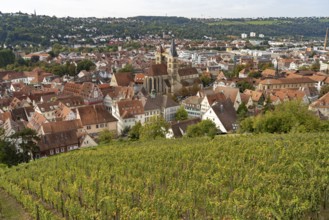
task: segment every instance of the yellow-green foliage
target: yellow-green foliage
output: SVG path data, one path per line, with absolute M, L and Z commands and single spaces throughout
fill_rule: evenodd
M 329 159 L 328 133 L 309 134 L 295 134 L 271 135 L 273 134 L 218 136 L 214 139 L 204 138 L 185 138 L 178 140 L 158 140 L 147 142 L 122 142 L 90 149 L 80 150 L 40 160 L 8 169 L 0 170 L 0 186 L 20 200 L 36 216 L 35 206 L 39 207 L 40 219 L 51 219 L 55 216 L 68 219 L 143 219 L 301 219 L 315 215 L 322 206 L 326 206 L 328 201 Z

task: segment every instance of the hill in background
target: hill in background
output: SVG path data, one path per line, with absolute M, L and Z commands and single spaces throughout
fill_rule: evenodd
M 329 18 L 323 17 L 287 18 L 259 18 L 251 19 L 247 18 L 227 19 L 191 19 L 180 17 L 166 17 L 142 16 L 127 18 L 77 18 L 69 17 L 61 18 L 46 16 L 38 16 L 21 13 L 9 14 L 0 14 L 0 44 L 13 45 L 36 45 L 49 46 L 54 43 L 69 44 L 94 44 L 105 43 L 99 41 L 99 37 L 111 35 L 116 38 L 123 38 L 130 37 L 133 39 L 138 39 L 144 36 L 157 36 L 162 37 L 164 33 L 173 35 L 177 38 L 196 39 L 204 39 L 205 36 L 218 39 L 228 39 L 234 37 L 240 37 L 242 33 L 247 33 L 254 32 L 258 34 L 263 34 L 267 37 L 286 37 L 299 39 L 316 38 L 324 38 L 326 29 L 329 25 Z

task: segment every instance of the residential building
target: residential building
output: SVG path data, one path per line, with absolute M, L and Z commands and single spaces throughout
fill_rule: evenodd
M 142 101 L 138 100 L 124 100 L 116 102 L 116 105 L 112 112 L 114 117 L 118 120 L 117 130 L 118 134 L 122 134 L 122 133 L 125 129 L 133 126 L 138 122 L 144 124 L 145 120 L 144 108 L 143 105 Z
M 186 135 L 187 129 L 190 126 L 198 123 L 202 121 L 201 120 L 200 118 L 191 118 L 193 119 L 189 119 L 182 121 L 173 122 L 170 126 L 166 135 L 166 138 L 171 139 L 176 138 L 180 138 Z
M 329 92 L 317 100 L 312 103 L 309 107 L 309 109 L 313 111 L 317 111 L 327 118 L 329 118 Z
M 190 96 L 182 101 L 182 105 L 183 105 L 185 110 L 187 111 L 188 115 L 188 117 L 195 118 L 195 117 L 200 118 L 201 118 L 201 103 L 203 99 L 202 97 L 196 96 Z
M 91 105 L 103 102 L 103 95 L 101 91 L 97 85 L 93 83 L 89 82 L 86 82 L 82 84 L 71 83 L 69 82 L 65 84 L 63 92 L 65 94 L 70 94 L 76 96 L 80 96 L 84 99 L 84 103 L 87 105 Z
M 314 86 L 316 82 L 313 80 L 307 77 L 303 77 L 301 78 L 287 78 L 271 79 L 267 79 L 263 80 L 259 83 L 258 88 L 260 90 L 276 89 L 289 88 L 293 88 L 308 87 L 312 87 Z
M 213 103 L 210 107 L 202 116 L 202 120 L 208 120 L 206 119 L 213 121 L 216 125 L 216 126 L 220 133 L 228 133 L 233 132 L 238 129 L 236 128 L 238 127 L 237 122 L 237 117 L 236 112 L 230 99 L 226 99 L 224 100 L 220 100 Z
M 105 129 L 107 129 L 112 132 L 116 135 L 117 133 L 117 124 L 118 120 L 110 113 L 108 112 L 103 104 L 99 105 L 91 105 L 80 107 L 76 109 L 77 115 L 77 119 L 80 119 L 85 130 L 91 137 L 97 137 L 99 133 Z

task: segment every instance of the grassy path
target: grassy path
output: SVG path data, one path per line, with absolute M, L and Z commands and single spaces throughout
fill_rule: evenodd
M 0 220 L 31 220 L 32 218 L 28 215 L 20 204 L 18 204 L 16 200 L 10 196 L 5 192 L 1 189 L 0 190 Z

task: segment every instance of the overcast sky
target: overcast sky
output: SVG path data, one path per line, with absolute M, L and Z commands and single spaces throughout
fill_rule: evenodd
M 71 16 L 72 17 L 128 17 L 141 15 L 170 16 L 181 16 L 191 18 L 191 17 L 216 18 L 259 17 L 298 17 L 321 16 L 329 16 L 329 0 L 230 0 L 138 0 L 51 0 L 0 0 L 0 11 L 4 13 L 20 11 L 26 13 L 33 13 L 35 9 L 38 15 L 47 15 L 61 17 Z

